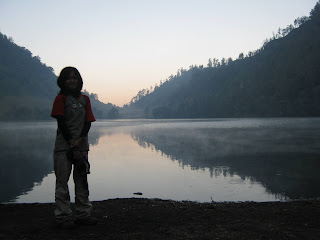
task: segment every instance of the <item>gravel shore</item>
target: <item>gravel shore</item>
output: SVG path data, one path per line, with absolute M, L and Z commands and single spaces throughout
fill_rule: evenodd
M 63 230 L 56 227 L 54 217 L 54 204 L 0 204 L 0 239 L 76 239 L 115 239 L 119 240 L 126 239 L 130 240 L 181 239 L 247 239 L 320 239 L 320 200 L 308 201 L 270 202 L 259 203 L 255 202 L 223 202 L 201 203 L 185 201 L 180 202 L 168 200 L 136 198 L 128 199 L 115 199 L 93 202 L 94 210 L 93 216 L 97 217 L 99 221 L 96 226 L 80 226 L 71 230 Z

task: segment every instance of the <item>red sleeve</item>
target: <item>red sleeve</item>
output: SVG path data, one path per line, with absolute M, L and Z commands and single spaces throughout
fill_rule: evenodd
M 53 106 L 51 113 L 51 116 L 55 118 L 55 117 L 60 116 L 64 116 L 65 114 L 65 108 L 66 96 L 61 94 L 57 95 L 54 101 Z
M 88 96 L 84 95 L 85 96 L 87 100 L 86 111 L 85 122 L 94 122 L 96 120 L 93 113 L 91 106 L 91 104 L 90 100 Z

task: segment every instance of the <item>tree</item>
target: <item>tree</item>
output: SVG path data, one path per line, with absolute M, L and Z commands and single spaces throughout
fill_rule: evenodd
M 309 20 L 309 17 L 305 16 L 301 17 L 298 17 L 298 18 L 294 20 L 294 25 L 297 27 L 299 27 L 303 24 Z
M 213 63 L 210 57 L 207 64 L 208 69 L 209 68 L 212 68 L 213 67 Z
M 310 18 L 315 21 L 319 23 L 320 19 L 320 1 L 315 5 L 314 9 L 311 10 L 310 14 Z
M 244 54 L 242 53 L 240 53 L 238 59 L 240 59 L 240 60 L 244 59 Z
M 213 60 L 213 66 L 216 68 L 220 66 L 220 64 L 219 59 L 215 58 Z
M 221 66 L 225 66 L 226 64 L 226 60 L 227 59 L 223 58 L 221 60 Z
M 92 99 L 98 100 L 98 95 L 94 93 L 92 93 L 88 96 Z
M 118 108 L 114 106 L 115 107 L 111 107 L 113 108 L 108 112 L 108 118 L 115 119 L 119 117 L 119 109 Z

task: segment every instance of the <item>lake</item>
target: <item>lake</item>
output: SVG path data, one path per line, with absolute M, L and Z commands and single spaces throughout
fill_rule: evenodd
M 128 198 L 135 197 L 198 201 L 202 202 L 221 201 L 279 201 L 316 198 L 320 198 L 320 118 L 257 118 L 235 119 L 224 119 L 157 120 L 101 120 L 93 123 L 89 135 L 91 172 L 89 176 L 90 200 L 95 201 L 116 198 Z M 0 144 L 1 148 L 0 165 L 0 203 L 13 203 L 54 202 L 55 177 L 53 171 L 53 148 L 56 131 L 56 122 L 2 122 L 0 129 Z M 69 183 L 72 201 L 74 189 L 71 175 Z M 133 194 L 141 191 L 141 196 Z

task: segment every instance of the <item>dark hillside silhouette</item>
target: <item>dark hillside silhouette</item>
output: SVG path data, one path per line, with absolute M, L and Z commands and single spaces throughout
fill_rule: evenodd
M 51 111 L 52 100 L 58 91 L 58 87 L 56 85 L 56 77 L 53 72 L 53 69 L 43 64 L 38 56 L 32 56 L 31 52 L 23 47 L 20 47 L 15 44 L 12 39 L 0 33 L 0 91 L 2 106 L 0 114 L 0 120 L 15 120 L 38 119 L 48 119 Z
M 167 79 L 154 87 L 142 90 L 127 104 L 122 109 L 110 103 L 106 104 L 99 101 L 97 95 L 88 93 L 92 102 L 93 109 L 97 118 L 200 118 L 223 117 L 304 117 L 320 116 L 320 62 L 317 58 L 320 54 L 320 2 L 318 2 L 308 17 L 297 18 L 294 22 L 294 26 L 290 25 L 283 29 L 279 28 L 272 38 L 266 40 L 261 48 L 247 54 L 240 53 L 238 59 L 224 58 L 220 60 L 214 58 L 208 60 L 207 66 L 190 66 L 188 70 L 184 69 L 179 69 L 176 75 L 172 75 Z M 0 33 L 0 90 L 2 105 L 0 120 L 33 120 L 50 119 L 50 112 L 53 99 L 57 93 L 56 78 L 52 68 L 42 63 L 40 57 L 32 55 L 30 51 L 23 47 L 17 46 L 12 39 Z
M 56 82 L 57 76 L 53 73 L 53 69 L 42 63 L 40 57 L 36 56 L 32 56 L 32 54 L 28 49 L 19 46 L 14 43 L 12 39 L 0 33 L 0 93 L 2 105 L 0 113 L 0 120 L 44 120 L 51 119 L 50 114 L 53 101 L 59 90 Z M 96 118 L 116 118 L 118 113 L 118 108 L 111 103 L 105 104 L 99 101 L 97 95 L 85 91 L 85 94 L 89 95 Z
M 302 17 L 295 20 L 294 25 L 290 25 L 284 29 L 280 29 L 271 39 L 267 39 L 261 48 L 246 55 L 240 53 L 238 59 L 209 59 L 207 66 L 190 66 L 189 70 L 179 69 L 176 75 L 169 78 L 153 88 L 141 90 L 122 110 L 121 114 L 127 117 L 135 113 L 135 117 L 160 118 L 196 118 L 219 117 L 269 117 L 320 116 L 320 63 L 319 59 L 320 53 L 320 3 L 318 2 L 308 17 Z

